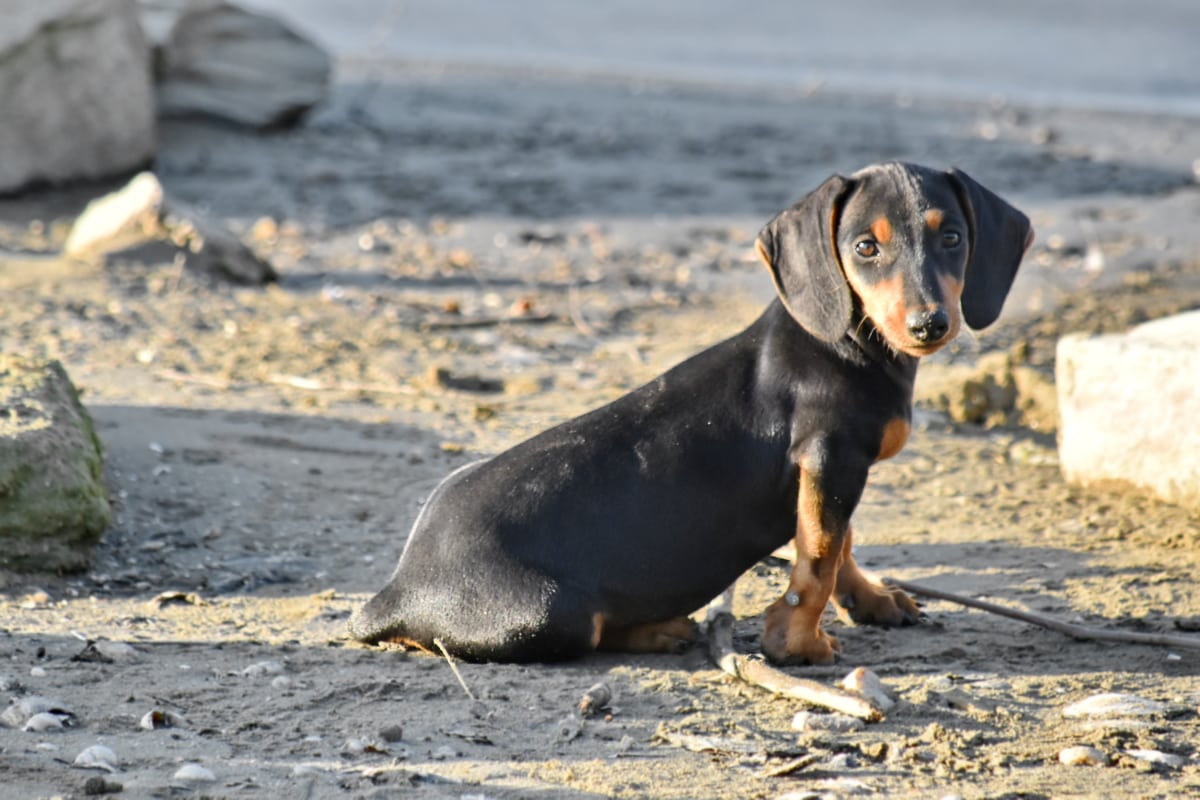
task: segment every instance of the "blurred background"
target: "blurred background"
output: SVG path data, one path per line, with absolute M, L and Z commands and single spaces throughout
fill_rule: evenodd
M 319 0 L 247 0 L 246 6 L 281 14 L 347 61 L 384 60 L 549 73 L 673 79 L 766 87 L 816 87 L 980 99 L 1002 96 L 1014 101 L 1191 114 L 1200 113 L 1200 5 L 1190 0 L 1155 0 L 1134 4 L 1120 0 L 1022 0 L 994 2 L 844 0 L 836 3 L 723 2 L 719 0 L 610 0 L 606 2 L 540 0 L 500 3 L 483 0 L 347 0 L 333 4 Z

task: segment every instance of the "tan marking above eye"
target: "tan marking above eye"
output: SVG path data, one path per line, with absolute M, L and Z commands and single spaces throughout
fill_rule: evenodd
M 943 223 L 945 215 L 943 211 L 939 209 L 930 209 L 924 213 L 924 219 L 927 226 L 932 230 L 937 231 Z
M 891 242 L 893 235 L 893 230 L 890 222 L 887 217 L 879 217 L 872 222 L 870 226 L 870 230 L 876 241 L 885 245 Z

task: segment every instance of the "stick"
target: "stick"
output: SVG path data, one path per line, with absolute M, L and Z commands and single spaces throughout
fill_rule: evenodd
M 479 702 L 467 685 L 451 656 L 439 638 L 434 638 L 433 642 L 441 652 L 453 673 L 468 697 L 473 701 Z
M 1116 631 L 1064 622 L 1035 613 L 1022 611 L 892 578 L 886 578 L 884 583 L 915 595 L 943 600 L 1047 628 L 1079 640 L 1089 640 L 1120 643 L 1131 643 L 1189 649 L 1200 649 L 1200 637 L 1186 637 L 1163 634 Z
M 551 314 L 526 314 L 491 317 L 441 317 L 433 319 L 428 319 L 420 323 L 420 328 L 427 331 L 461 329 L 471 329 L 512 324 L 522 324 L 527 325 L 547 323 L 557 321 L 557 317 Z
M 864 698 L 809 680 L 796 678 L 770 666 L 758 658 L 734 652 L 732 641 L 733 616 L 727 611 L 719 610 L 710 615 L 708 627 L 709 658 L 725 673 L 776 694 L 834 710 L 871 722 L 883 720 L 883 713 Z

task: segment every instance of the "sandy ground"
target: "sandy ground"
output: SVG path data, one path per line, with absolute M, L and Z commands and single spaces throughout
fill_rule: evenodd
M 443 659 L 349 643 L 343 631 L 348 614 L 386 580 L 424 497 L 451 468 L 620 394 L 751 321 L 771 294 L 749 245 L 761 222 L 833 171 L 893 157 L 964 168 L 1029 211 L 1040 233 L 1004 320 L 923 366 L 929 374 L 994 350 L 1013 351 L 1050 376 L 1055 338 L 1070 330 L 1110 330 L 1200 304 L 1199 192 L 1193 174 L 1200 133 L 1190 120 L 875 98 L 718 91 L 695 86 L 481 79 L 470 75 L 407 74 L 340 85 L 334 102 L 299 130 L 260 138 L 199 122 L 166 125 L 158 171 L 168 190 L 226 221 L 281 269 L 280 284 L 263 289 L 231 288 L 149 247 L 90 267 L 56 258 L 68 222 L 95 187 L 2 201 L 0 205 L 4 350 L 60 357 L 83 392 L 104 443 L 117 516 L 86 575 L 0 577 L 0 687 L 6 700 L 41 695 L 74 713 L 65 732 L 0 731 L 4 797 L 75 796 L 120 785 L 124 797 L 776 797 L 780 796 L 1177 797 L 1200 790 L 1197 652 L 1090 643 L 939 602 L 926 604 L 926 624 L 890 631 L 829 622 L 846 647 L 839 666 L 793 671 L 826 682 L 864 665 L 882 675 L 900 701 L 883 722 L 849 733 L 798 733 L 790 725 L 799 705 L 724 679 L 699 647 L 679 656 L 601 655 L 559 666 L 458 665 L 469 695 Z M 856 521 L 860 561 L 881 572 L 1072 620 L 1135 631 L 1195 630 L 1200 619 L 1200 520 L 1180 509 L 1123 494 L 1079 491 L 1061 483 L 1050 428 L 958 426 L 925 407 L 906 451 L 876 469 Z M 782 591 L 787 566 L 772 559 L 752 569 L 737 585 L 737 647 L 757 650 L 761 609 Z M 1126 692 L 1163 704 L 1154 716 L 1096 724 L 1062 717 L 1067 704 L 1100 692 Z M 601 679 L 616 692 L 610 714 L 581 722 L 572 712 L 582 692 Z M 1078 743 L 1098 747 L 1109 766 L 1064 767 L 1058 751 Z M 118 760 L 113 774 L 71 766 L 81 750 L 107 745 Z M 1182 757 L 1182 767 L 1135 758 L 1139 749 Z M 155 711 L 176 724 L 147 731 L 138 722 Z M 189 782 L 184 765 L 201 764 L 215 779 Z

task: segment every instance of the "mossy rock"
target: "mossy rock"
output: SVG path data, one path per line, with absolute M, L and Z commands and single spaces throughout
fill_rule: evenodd
M 63 367 L 56 361 L 38 360 L 0 353 L 0 567 L 18 571 L 73 572 L 87 568 L 94 546 L 111 522 L 111 511 L 103 474 L 101 447 L 92 423 Z

